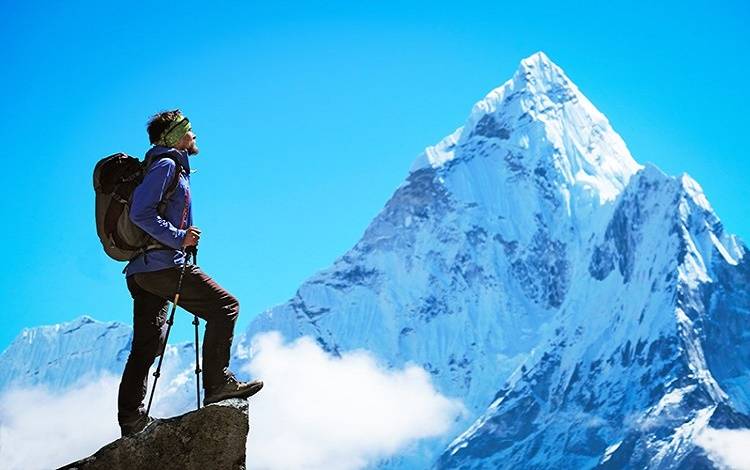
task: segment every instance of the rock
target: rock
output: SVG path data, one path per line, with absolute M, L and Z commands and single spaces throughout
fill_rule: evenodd
M 246 448 L 246 441 L 249 429 L 248 416 L 248 403 L 246 399 L 228 399 L 176 417 L 156 420 L 141 432 L 133 436 L 121 438 L 105 446 L 91 456 L 62 467 L 57 470 L 132 469 L 234 469 L 245 470 Z

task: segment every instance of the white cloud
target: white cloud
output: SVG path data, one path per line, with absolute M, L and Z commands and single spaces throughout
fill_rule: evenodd
M 31 469 L 56 468 L 89 455 L 119 436 L 116 405 L 119 379 L 110 375 L 103 375 L 97 379 L 82 383 L 63 392 L 55 392 L 43 387 L 15 389 L 4 392 L 0 398 L 0 459 L 4 469 Z
M 246 367 L 251 376 L 264 378 L 265 388 L 251 400 L 250 417 L 251 432 L 248 441 L 248 469 L 355 469 L 394 454 L 423 439 L 440 436 L 450 431 L 456 417 L 465 412 L 462 404 L 439 394 L 431 384 L 429 375 L 421 368 L 412 365 L 400 370 L 389 370 L 379 366 L 374 358 L 365 351 L 349 352 L 338 358 L 327 354 L 307 337 L 285 345 L 278 332 L 255 337 L 252 358 Z M 0 393 L 0 468 L 14 470 L 55 468 L 88 456 L 120 436 L 117 421 L 117 396 L 120 377 L 106 373 L 100 376 L 85 377 L 73 386 L 61 391 L 41 386 L 11 389 Z M 160 417 L 184 413 L 194 407 L 193 364 L 170 350 L 157 391 L 152 415 Z
M 464 409 L 460 402 L 440 395 L 433 387 L 428 374 L 418 366 L 408 366 L 402 370 L 388 370 L 379 366 L 374 358 L 365 351 L 348 352 L 339 358 L 327 354 L 307 337 L 285 345 L 277 332 L 257 336 L 253 339 L 252 358 L 246 369 L 251 375 L 264 380 L 264 389 L 250 401 L 250 435 L 248 441 L 248 469 L 350 469 L 361 468 L 377 459 L 390 456 L 421 439 L 444 435 Z
M 110 442 L 120 437 L 120 431 L 117 420 L 117 399 L 120 377 L 107 372 L 81 377 L 75 384 L 63 390 L 51 389 L 45 386 L 14 388 L 0 392 L 0 469 L 23 469 L 54 468 L 89 456 Z M 195 408 L 195 382 L 191 350 L 182 351 L 180 347 L 169 345 L 165 357 L 151 412 L 151 416 L 162 417 L 182 414 Z M 156 367 L 156 360 L 149 371 L 149 387 L 153 385 L 153 372 Z
M 695 437 L 695 443 L 704 448 L 704 449 L 713 462 L 723 468 L 727 468 L 735 470 L 750 470 L 750 429 L 719 429 L 707 428 Z

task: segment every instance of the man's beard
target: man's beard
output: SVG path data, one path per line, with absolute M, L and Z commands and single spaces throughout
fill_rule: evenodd
M 199 153 L 199 150 L 196 144 L 193 142 L 191 146 L 187 149 L 188 153 L 188 155 L 195 155 Z

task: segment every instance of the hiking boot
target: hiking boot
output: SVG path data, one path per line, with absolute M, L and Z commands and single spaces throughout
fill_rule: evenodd
M 244 382 L 238 381 L 234 376 L 229 376 L 224 384 L 206 391 L 203 403 L 204 406 L 229 398 L 248 398 L 256 393 L 263 387 L 263 383 L 260 379 L 250 382 Z
M 146 415 L 143 415 L 130 422 L 125 422 L 120 424 L 121 434 L 122 437 L 126 437 L 131 436 L 145 429 L 148 425 L 154 421 L 154 418 Z

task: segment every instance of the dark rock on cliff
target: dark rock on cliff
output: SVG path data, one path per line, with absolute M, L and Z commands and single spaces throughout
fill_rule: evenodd
M 91 456 L 60 468 L 59 470 L 130 469 L 223 469 L 245 469 L 246 441 L 249 429 L 248 418 L 248 403 L 246 399 L 228 399 L 176 417 L 156 420 L 143 431 L 131 437 L 123 437 L 105 446 Z

